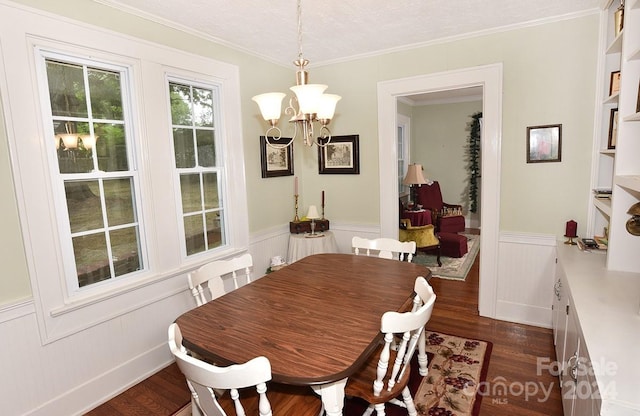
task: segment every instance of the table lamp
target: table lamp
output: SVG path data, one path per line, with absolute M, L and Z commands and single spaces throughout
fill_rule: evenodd
M 311 234 L 315 236 L 315 219 L 319 219 L 320 217 L 316 206 L 314 205 L 310 205 L 308 210 L 307 217 L 307 218 L 311 220 Z
M 417 210 L 417 192 L 416 187 L 427 183 L 423 175 L 422 171 L 423 169 L 421 164 L 409 164 L 406 175 L 403 180 L 403 184 L 410 186 L 411 199 L 414 204 L 414 209 Z

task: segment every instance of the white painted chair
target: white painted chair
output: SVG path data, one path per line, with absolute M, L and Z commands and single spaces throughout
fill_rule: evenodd
M 178 366 L 187 379 L 187 383 L 192 395 L 192 412 L 196 415 L 201 414 L 206 416 L 249 415 L 271 416 L 273 407 L 277 414 L 285 415 L 316 416 L 320 413 L 322 406 L 320 399 L 306 386 L 297 386 L 275 385 L 270 388 L 267 396 L 267 383 L 272 378 L 270 361 L 265 357 L 256 357 L 243 364 L 220 367 L 202 361 L 189 355 L 183 345 L 181 332 L 177 324 L 173 322 L 168 329 L 168 344 Z M 214 391 L 225 391 L 219 397 Z M 255 387 L 255 391 L 249 387 Z
M 401 313 L 395 312 L 386 312 L 381 318 L 381 331 L 384 335 L 384 342 L 359 371 L 355 374 L 349 377 L 345 390 L 347 396 L 359 397 L 370 404 L 363 415 L 371 415 L 375 409 L 378 416 L 383 416 L 385 412 L 385 403 L 391 403 L 405 407 L 410 416 L 416 416 L 417 412 L 408 385 L 411 370 L 410 362 L 417 348 L 424 354 L 425 345 L 424 328 L 431 316 L 436 297 L 431 287 L 423 277 L 417 277 L 414 287 L 416 294 L 413 311 Z M 401 341 L 393 348 L 395 334 L 401 334 Z M 402 401 L 396 399 L 401 393 Z M 426 369 L 426 353 L 424 363 Z
M 416 250 L 416 245 L 415 241 L 402 242 L 394 239 L 388 238 L 368 239 L 355 236 L 352 239 L 352 247 L 356 255 L 362 254 L 367 256 L 376 255 L 381 258 L 404 260 L 410 263 Z
M 224 260 L 214 261 L 204 265 L 192 272 L 188 274 L 188 283 L 197 304 L 199 306 L 220 296 L 225 293 L 222 276 L 229 275 L 233 278 L 235 288 L 238 289 L 238 277 L 244 276 L 247 283 L 251 282 L 251 269 L 253 265 L 251 254 L 245 254 L 229 260 Z

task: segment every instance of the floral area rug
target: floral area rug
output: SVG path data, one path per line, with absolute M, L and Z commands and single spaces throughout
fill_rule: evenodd
M 479 235 L 468 234 L 464 234 L 468 239 L 468 252 L 460 258 L 456 258 L 441 256 L 442 267 L 438 267 L 436 255 L 423 253 L 419 252 L 413 259 L 414 263 L 420 264 L 425 266 L 431 270 L 432 276 L 452 280 L 459 280 L 464 281 L 479 251 Z
M 423 377 L 418 373 L 417 351 L 413 358 L 409 386 L 419 416 L 479 416 L 484 381 L 486 378 L 492 346 L 490 342 L 464 338 L 430 331 L 426 331 L 426 348 L 429 360 L 427 376 Z M 347 400 L 343 415 L 350 416 L 361 416 L 367 405 L 356 398 Z M 393 404 L 387 404 L 385 410 L 386 416 L 406 416 L 407 410 Z

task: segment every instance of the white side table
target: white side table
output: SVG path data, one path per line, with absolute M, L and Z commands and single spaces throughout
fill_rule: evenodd
M 290 234 L 287 259 L 287 263 L 290 264 L 305 257 L 313 254 L 330 253 L 337 253 L 338 249 L 334 234 L 330 231 L 325 231 L 321 233 L 322 237 L 306 237 L 304 233 L 296 234 Z

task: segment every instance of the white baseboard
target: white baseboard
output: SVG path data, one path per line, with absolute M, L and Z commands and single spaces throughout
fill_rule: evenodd
M 552 312 L 551 307 L 545 308 L 528 305 L 498 300 L 496 307 L 496 319 L 517 323 L 529 325 L 546 328 L 552 328 Z
M 54 398 L 25 414 L 31 416 L 58 416 L 81 415 L 116 396 L 126 390 L 172 363 L 173 359 L 166 343 L 163 343 L 139 356 L 135 357 L 83 384 Z M 137 378 L 131 380 L 131 374 L 138 374 Z

